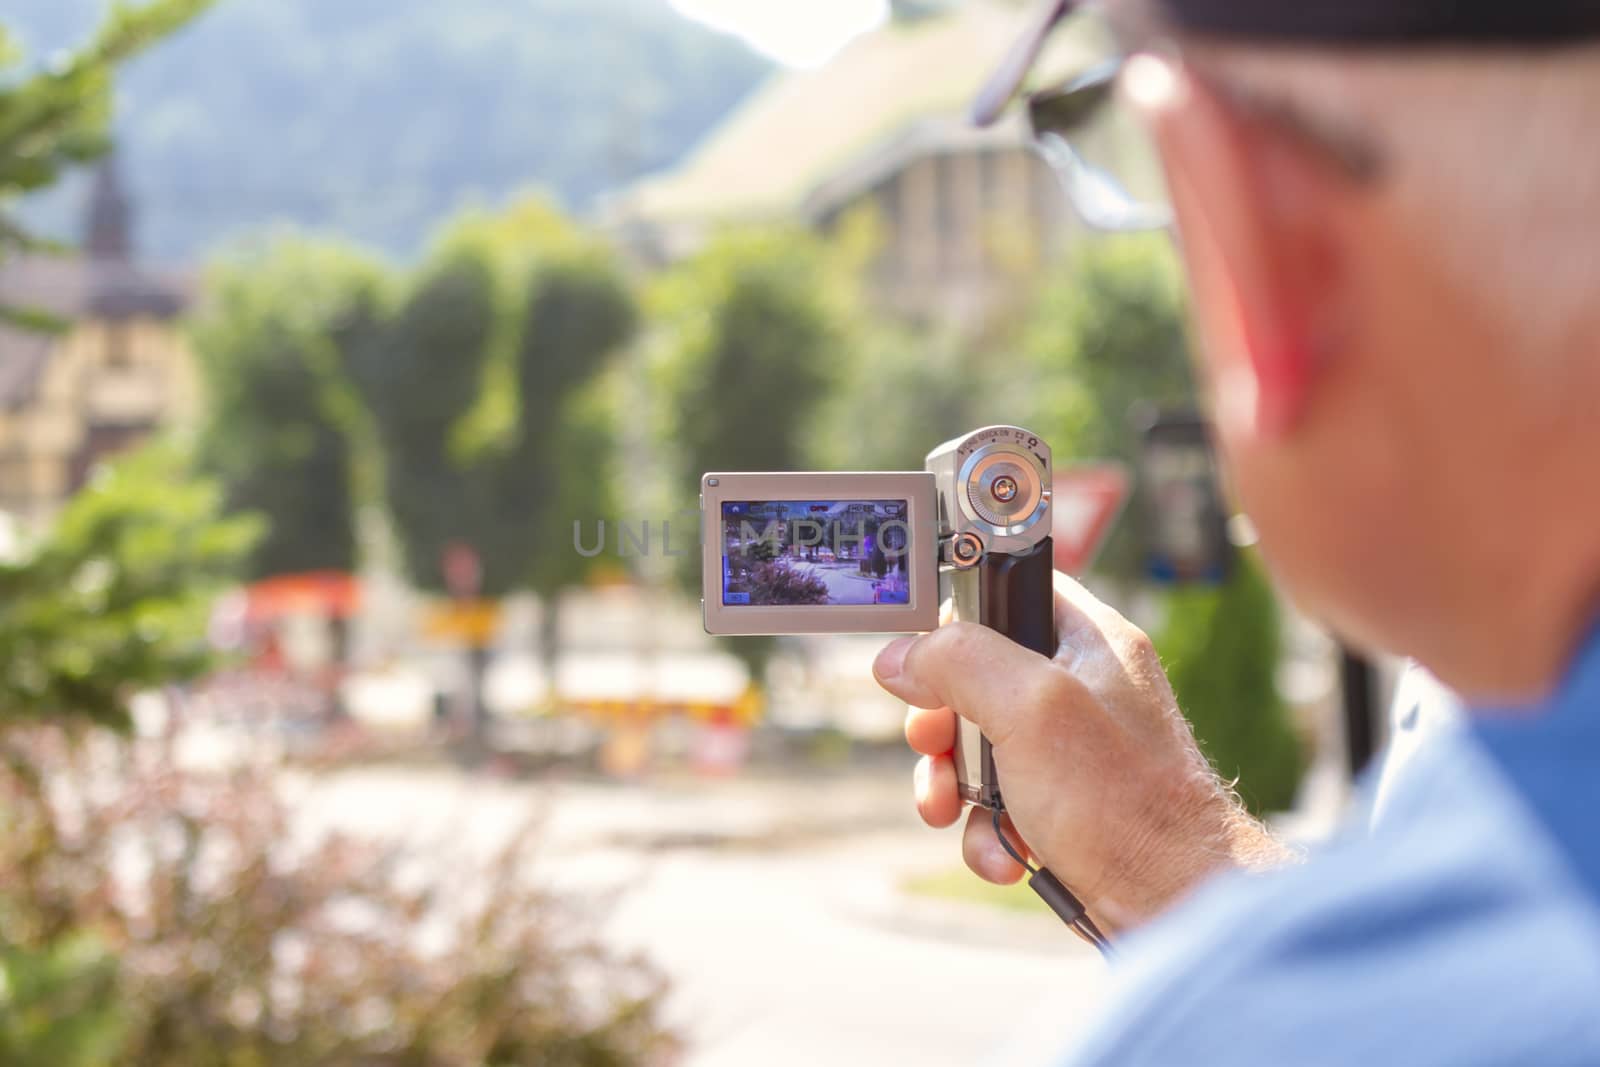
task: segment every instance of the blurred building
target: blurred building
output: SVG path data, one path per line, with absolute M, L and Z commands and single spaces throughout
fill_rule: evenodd
M 1030 151 L 1020 119 L 983 131 L 972 127 L 965 114 L 977 89 L 1015 39 L 1026 7 L 994 0 L 976 0 L 954 9 L 903 4 L 885 28 L 859 38 L 821 69 L 778 72 L 673 170 L 641 181 L 609 204 L 608 220 L 630 248 L 648 262 L 667 262 L 691 252 L 723 223 L 797 220 L 830 231 L 860 209 L 870 208 L 879 226 L 879 254 L 873 272 L 878 303 L 910 317 L 973 320 L 1011 285 L 1059 255 L 1069 239 L 1072 219 L 1052 172 Z M 1068 69 L 1082 48 L 1070 43 L 1047 62 Z
M 0 306 L 42 314 L 57 322 L 60 328 L 41 333 L 0 322 L 0 509 L 31 527 L 47 522 L 89 475 L 98 461 L 140 443 L 161 427 L 193 417 L 199 387 L 192 357 L 177 321 L 191 298 L 186 284 L 176 277 L 138 264 L 132 250 L 132 206 L 119 181 L 114 162 L 107 159 L 96 173 L 87 207 L 81 255 L 30 254 L 0 260 Z

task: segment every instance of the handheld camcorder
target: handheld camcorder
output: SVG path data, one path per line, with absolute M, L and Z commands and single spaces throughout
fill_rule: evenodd
M 700 481 L 706 629 L 708 633 L 896 633 L 935 629 L 944 604 L 953 618 L 980 623 L 1045 656 L 1056 654 L 1056 617 L 1051 559 L 1051 447 L 1021 426 L 991 426 L 949 441 L 929 453 L 925 471 L 894 474 L 709 474 Z M 1005 834 L 1003 797 L 989 740 L 966 718 L 959 718 L 953 760 L 963 801 L 989 809 L 999 841 L 1029 874 L 1028 884 L 1080 938 L 1107 954 L 1110 946 L 1073 892 L 1042 867 L 1035 868 Z
M 929 631 L 940 625 L 941 605 L 948 604 L 953 618 L 980 623 L 1047 657 L 1056 652 L 1052 556 L 1052 452 L 1039 436 L 1016 426 L 994 426 L 953 439 L 929 453 L 923 473 L 711 473 L 702 478 L 703 600 L 705 629 L 716 636 Z M 1072 930 L 1106 953 L 1109 945 L 1076 896 L 1047 870 L 1033 867 L 1008 837 L 1001 817 L 1005 808 L 990 743 L 972 723 L 961 718 L 953 756 L 962 798 L 990 810 L 998 840 L 1030 875 L 1029 884 Z
M 950 603 L 954 618 L 981 623 L 1044 655 L 1056 649 L 1052 583 L 1051 451 L 1038 435 L 1014 426 L 995 426 L 948 441 L 927 456 L 925 472 L 873 473 L 712 473 L 703 477 L 704 613 L 706 631 L 720 635 L 915 632 L 932 630 L 939 624 L 941 603 Z M 988 742 L 974 726 L 962 718 L 954 756 L 961 790 L 965 800 L 1001 813 L 1004 806 Z

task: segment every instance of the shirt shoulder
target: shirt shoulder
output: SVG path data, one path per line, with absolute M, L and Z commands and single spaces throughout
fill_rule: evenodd
M 1264 876 L 1222 878 L 1133 940 L 1103 1023 L 1068 1063 L 1121 1065 L 1225 1062 L 1233 1064 L 1400 1062 L 1411 1064 L 1598 1063 L 1600 1055 L 1600 909 L 1570 861 L 1471 732 L 1443 735 L 1415 757 L 1389 799 L 1389 814 L 1375 833 L 1351 832 L 1302 866 Z

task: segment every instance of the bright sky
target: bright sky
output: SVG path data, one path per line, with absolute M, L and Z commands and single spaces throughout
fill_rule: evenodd
M 740 37 L 757 50 L 789 66 L 816 66 L 826 61 L 851 38 L 882 23 L 887 14 L 888 0 L 669 0 L 680 13 Z

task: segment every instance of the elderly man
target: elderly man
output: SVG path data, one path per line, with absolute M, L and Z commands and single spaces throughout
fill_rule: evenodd
M 948 826 L 962 814 L 949 755 L 956 714 L 977 722 L 990 738 L 1016 833 L 1122 943 L 1117 990 L 1101 1023 L 1069 1062 L 1119 1064 L 1600 1064 L 1600 756 L 1600 498 L 1593 470 L 1600 448 L 1600 4 L 1589 0 L 1153 0 L 1109 6 L 1124 53 L 1115 77 L 1157 145 L 1192 289 L 1203 379 L 1223 456 L 1275 573 L 1302 606 L 1355 643 L 1414 657 L 1466 699 L 1465 723 L 1430 740 L 1383 795 L 1384 817 L 1369 829 L 1364 819 L 1304 863 L 1295 862 L 1207 771 L 1146 637 L 1071 581 L 1058 580 L 1060 651 L 1048 660 L 967 623 L 889 645 L 875 665 L 880 683 L 913 706 L 907 738 L 921 753 L 916 802 L 928 823 Z M 1032 98 L 1034 126 L 1102 216 L 1136 218 L 1072 149 L 1073 126 L 1090 103 L 1077 86 Z M 965 859 L 982 877 L 1009 883 L 1021 874 L 984 818 L 970 819 Z M 1013 95 L 1044 34 L 1075 5 L 1053 1 L 981 107 L 991 113 Z

